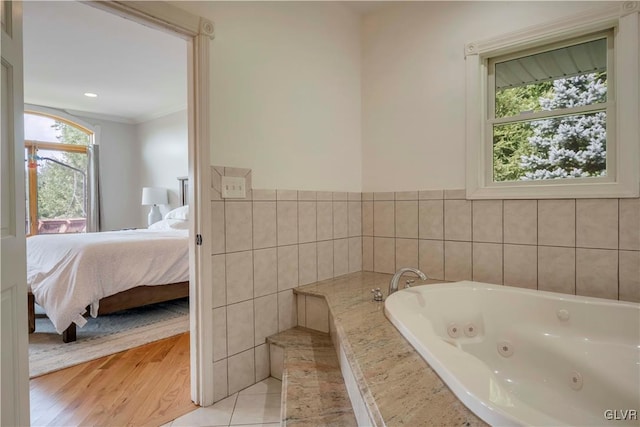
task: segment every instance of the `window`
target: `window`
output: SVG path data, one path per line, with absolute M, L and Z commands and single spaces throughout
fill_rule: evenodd
M 88 195 L 87 158 L 88 147 L 93 136 L 90 131 L 74 123 L 50 116 L 29 112 L 24 114 L 25 134 L 26 212 L 26 235 L 41 234 L 85 232 L 86 228 Z
M 473 43 L 467 46 L 467 198 L 599 197 L 637 197 L 640 160 L 638 146 L 638 32 L 637 3 L 632 8 L 619 6 L 577 17 L 568 24 L 564 22 L 548 24 L 486 42 Z

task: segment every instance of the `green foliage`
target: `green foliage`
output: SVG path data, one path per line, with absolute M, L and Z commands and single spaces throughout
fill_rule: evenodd
M 85 191 L 86 179 L 78 172 L 48 160 L 38 160 L 38 218 L 77 218 L 86 216 L 85 203 Z M 53 158 L 65 164 L 86 172 L 87 168 L 87 155 L 83 153 L 77 153 L 43 150 L 38 150 L 38 156 Z M 74 145 L 87 145 L 89 141 L 89 135 L 76 128 L 60 122 L 56 122 L 52 127 L 59 132 L 56 136 L 59 142 Z

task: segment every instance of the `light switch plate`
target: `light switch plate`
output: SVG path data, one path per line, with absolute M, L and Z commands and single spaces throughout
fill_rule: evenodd
M 246 198 L 246 179 L 242 177 L 221 176 L 221 185 L 222 189 L 221 194 L 222 198 Z

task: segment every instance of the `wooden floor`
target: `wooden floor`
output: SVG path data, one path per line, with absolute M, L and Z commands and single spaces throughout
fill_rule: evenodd
M 32 379 L 30 383 L 31 409 L 31 426 L 159 426 L 197 408 L 190 400 L 189 334 L 186 333 Z

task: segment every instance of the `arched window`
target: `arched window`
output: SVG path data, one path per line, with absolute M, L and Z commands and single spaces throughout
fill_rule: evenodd
M 27 235 L 40 234 L 85 232 L 87 228 L 87 215 L 89 204 L 88 149 L 93 140 L 93 132 L 78 124 L 59 117 L 31 111 L 24 113 L 25 133 L 25 148 L 26 190 L 26 231 Z

